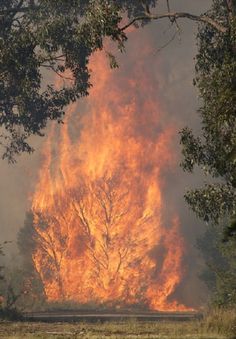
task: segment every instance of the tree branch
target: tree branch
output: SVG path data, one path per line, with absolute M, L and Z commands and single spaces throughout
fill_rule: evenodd
M 166 0 L 167 8 L 168 12 L 170 12 L 170 7 L 169 0 Z
M 225 0 L 226 4 L 227 7 L 229 12 L 233 14 L 235 14 L 235 10 L 236 6 L 235 0 Z
M 147 20 L 157 20 L 165 18 L 173 19 L 175 20 L 179 18 L 186 18 L 190 20 L 195 21 L 202 22 L 208 24 L 214 28 L 218 31 L 222 33 L 226 33 L 227 32 L 227 28 L 219 23 L 208 16 L 204 15 L 197 16 L 186 12 L 169 12 L 164 14 L 156 15 L 146 13 L 146 15 L 136 17 L 133 19 L 127 24 L 121 28 L 121 32 L 125 30 L 136 22 L 138 21 Z
M 156 53 L 158 53 L 163 49 L 164 49 L 169 45 L 170 45 L 172 41 L 174 41 L 176 36 L 178 33 L 178 31 L 175 31 L 175 32 L 171 38 L 163 45 L 157 49 Z
M 62 74 L 58 71 L 51 65 L 49 65 L 41 64 L 41 67 L 44 67 L 50 69 L 55 72 L 58 76 L 65 80 L 68 80 L 73 81 L 75 80 L 69 77 L 67 77 Z

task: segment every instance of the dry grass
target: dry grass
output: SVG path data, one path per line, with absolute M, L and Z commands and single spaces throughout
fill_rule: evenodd
M 209 333 L 213 331 L 218 334 L 228 334 L 232 338 L 236 338 L 236 310 L 224 309 L 217 308 L 212 310 L 207 314 L 205 315 L 204 320 L 202 323 L 202 330 Z
M 122 322 L 90 323 L 74 323 L 76 324 L 60 323 L 49 324 L 43 323 L 36 323 L 4 322 L 0 323 L 0 337 L 6 339 L 18 339 L 22 338 L 26 339 L 41 338 L 50 339 L 61 338 L 65 339 L 82 338 L 101 339 L 106 338 L 128 338 L 132 339 L 136 338 L 149 339 L 178 339 L 182 338 L 195 339 L 214 339 L 227 338 L 236 339 L 236 311 L 224 311 L 216 309 L 205 316 L 204 320 L 200 321 L 178 322 L 141 322 L 134 320 Z

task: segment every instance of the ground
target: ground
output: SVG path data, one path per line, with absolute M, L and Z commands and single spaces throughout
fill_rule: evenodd
M 156 322 L 151 322 L 137 321 L 134 319 L 129 321 L 121 322 L 91 323 L 76 323 L 72 324 L 66 323 L 54 323 L 4 322 L 0 322 L 0 338 L 8 339 L 25 338 L 23 339 L 40 338 L 50 339 L 61 338 L 65 339 L 84 338 L 98 339 L 107 338 L 117 339 L 126 338 L 133 338 L 152 339 L 156 338 L 167 339 L 178 339 L 182 338 L 195 339 L 205 339 L 236 338 L 234 335 L 227 335 L 216 333 L 220 331 L 206 328 L 201 321 L 174 322 Z

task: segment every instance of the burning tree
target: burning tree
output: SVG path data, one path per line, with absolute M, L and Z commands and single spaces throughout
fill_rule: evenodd
M 58 195 L 54 196 L 54 204 L 50 211 L 38 213 L 34 211 L 34 221 L 35 239 L 37 247 L 33 255 L 34 262 L 44 284 L 47 297 L 51 300 L 76 300 L 82 303 L 87 303 L 91 301 L 98 303 L 111 303 L 115 301 L 123 304 L 148 303 L 148 293 L 151 293 L 151 286 L 154 282 L 153 276 L 158 267 L 150 252 L 158 239 L 150 238 L 150 229 L 155 221 L 155 216 L 153 212 L 143 211 L 138 196 L 135 201 L 129 192 L 130 188 L 128 183 L 124 184 L 126 188 L 124 192 L 120 176 L 110 177 L 104 177 L 94 181 L 78 182 L 78 188 L 65 191 L 63 197 Z M 163 235 L 161 241 L 166 242 Z M 170 294 L 174 286 L 170 286 Z M 161 281 L 164 286 L 166 281 Z
M 65 267 L 72 259 L 77 260 L 78 270 L 82 269 L 84 275 L 89 275 L 86 279 L 78 278 L 83 281 L 80 285 L 81 293 L 87 300 L 86 290 L 92 300 L 98 300 L 103 293 L 107 300 L 117 298 L 121 302 L 128 301 L 132 293 L 139 294 L 140 300 L 145 281 L 144 277 L 139 276 L 138 291 L 136 286 L 135 291 L 131 292 L 132 286 L 128 271 L 134 270 L 136 265 L 140 271 L 141 260 L 135 251 L 142 246 L 147 246 L 147 239 L 133 238 L 131 227 L 137 217 L 135 209 L 138 202 L 131 202 L 129 191 L 123 191 L 118 176 L 110 178 L 105 177 L 91 182 L 78 183 L 78 189 L 68 190 L 62 200 L 60 196 L 54 197 L 54 211 L 50 211 L 50 215 L 42 213 L 40 215 L 35 212 L 35 218 L 34 222 L 36 234 L 37 248 L 34 259 L 40 267 L 39 271 L 43 280 L 50 280 L 53 285 L 53 294 L 57 291 L 57 299 L 72 298 L 71 291 L 62 289 L 67 278 L 64 271 Z M 151 216 L 146 215 L 139 218 L 136 227 L 142 227 L 151 221 Z M 85 265 L 90 269 L 87 273 Z M 42 261 L 37 260 L 39 255 Z M 55 299 L 55 294 L 50 296 Z M 67 205 L 63 204 L 66 199 Z M 126 228 L 128 222 L 130 227 Z
M 162 214 L 163 206 L 161 187 L 161 170 L 172 163 L 172 157 L 169 153 L 169 143 L 172 130 L 168 128 L 161 130 L 159 121 L 160 111 L 153 102 L 152 89 L 151 85 L 143 103 L 138 99 L 140 95 L 133 96 L 129 94 L 134 87 L 134 80 L 128 82 L 125 95 L 116 76 L 116 82 L 112 79 L 114 72 L 109 69 L 102 54 L 97 54 L 91 65 L 97 69 L 93 76 L 99 85 L 94 88 L 89 100 L 88 113 L 83 119 L 79 139 L 74 118 L 79 110 L 76 104 L 70 106 L 64 128 L 58 133 L 54 125 L 44 148 L 42 165 L 39 174 L 39 181 L 33 197 L 32 206 L 34 217 L 33 225 L 35 236 L 35 247 L 32 257 L 36 269 L 42 280 L 47 299 L 51 301 L 73 300 L 83 304 L 94 302 L 98 304 L 132 304 L 141 303 L 153 309 L 167 310 L 186 309 L 183 305 L 174 300 L 175 289 L 182 279 L 182 258 L 184 250 L 183 240 L 180 234 L 178 218 L 173 214 L 170 218 L 168 227 L 164 225 Z M 142 72 L 137 79 L 138 94 L 142 92 L 142 81 L 149 85 Z M 104 101 L 102 93 L 106 93 L 109 85 L 109 96 Z M 138 129 L 140 120 L 143 124 L 143 133 Z M 60 142 L 54 142 L 56 134 Z

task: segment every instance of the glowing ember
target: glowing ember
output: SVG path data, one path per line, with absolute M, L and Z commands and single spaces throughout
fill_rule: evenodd
M 80 109 L 75 104 L 68 108 L 66 124 L 59 130 L 52 129 L 44 150 L 44 160 L 39 176 L 39 182 L 33 198 L 34 226 L 37 233 L 37 248 L 33 257 L 34 264 L 42 279 L 48 300 L 72 300 L 83 303 L 95 302 L 99 304 L 106 303 L 112 305 L 142 304 L 156 310 L 185 310 L 184 306 L 173 300 L 173 294 L 182 277 L 181 269 L 184 244 L 179 232 L 178 218 L 173 216 L 171 225 L 163 225 L 162 211 L 165 207 L 162 201 L 161 189 L 163 185 L 161 174 L 168 165 L 172 165 L 169 145 L 172 135 L 172 129 L 161 129 L 161 115 L 150 80 L 136 66 L 135 79 L 129 80 L 108 67 L 107 61 L 102 53 L 97 53 L 91 63 L 91 67 L 94 71 L 92 81 L 94 86 L 83 108 L 86 114 L 79 116 Z

